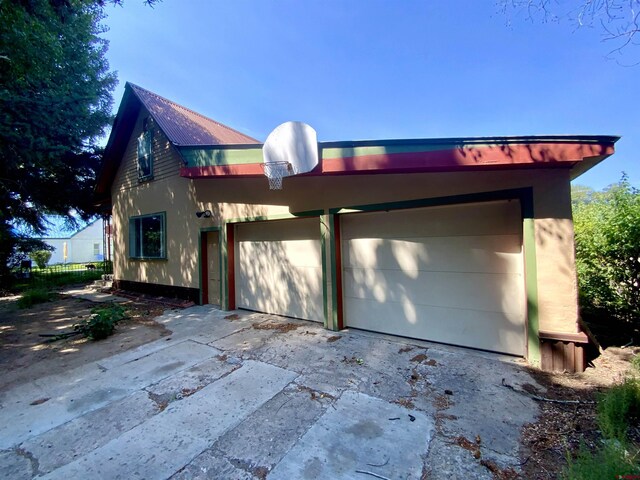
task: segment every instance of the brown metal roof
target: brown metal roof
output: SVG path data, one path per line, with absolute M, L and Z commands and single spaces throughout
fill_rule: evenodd
M 173 144 L 182 146 L 187 145 L 197 146 L 235 144 L 259 144 L 259 141 L 189 109 L 134 84 L 128 83 L 134 93 L 150 113 L 161 129 Z

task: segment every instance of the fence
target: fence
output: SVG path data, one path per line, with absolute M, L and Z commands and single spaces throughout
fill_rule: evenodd
M 15 287 L 37 287 L 41 286 L 46 287 L 53 287 L 78 283 L 88 283 L 102 278 L 102 275 L 113 273 L 112 261 L 101 261 L 99 262 L 72 264 L 60 264 L 49 266 L 42 269 L 32 266 L 27 263 L 23 263 L 20 268 L 14 272 L 15 282 Z

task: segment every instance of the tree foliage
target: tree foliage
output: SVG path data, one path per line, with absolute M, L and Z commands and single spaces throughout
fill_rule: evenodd
M 630 184 L 627 176 L 623 174 L 622 179 L 617 183 L 600 192 L 584 187 L 573 187 L 573 209 L 576 244 L 576 256 L 581 304 L 584 309 L 600 313 L 627 321 L 637 321 L 640 316 L 640 191 Z
M 46 267 L 52 256 L 52 252 L 48 250 L 38 250 L 31 252 L 30 257 L 35 261 L 38 268 L 42 269 L 46 268 Z
M 93 186 L 100 159 L 96 141 L 105 131 L 111 120 L 112 90 L 116 83 L 116 75 L 110 72 L 105 57 L 107 42 L 99 37 L 103 30 L 101 24 L 103 4 L 85 0 L 2 0 L 0 4 L 0 152 L 0 266 L 4 279 L 7 274 L 6 266 L 18 239 L 14 226 L 27 226 L 37 235 L 45 230 L 45 214 L 57 214 L 71 218 L 72 210 L 84 218 L 95 213 L 92 203 Z

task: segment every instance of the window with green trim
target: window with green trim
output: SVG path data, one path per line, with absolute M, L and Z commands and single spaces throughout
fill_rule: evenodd
M 130 257 L 136 259 L 166 259 L 166 214 L 163 212 L 154 214 L 134 217 L 131 217 L 129 221 L 129 235 Z
M 139 182 L 147 181 L 153 179 L 153 166 L 152 143 L 153 138 L 151 124 L 151 120 L 148 118 L 143 121 L 143 131 L 137 140 L 137 156 L 138 178 Z

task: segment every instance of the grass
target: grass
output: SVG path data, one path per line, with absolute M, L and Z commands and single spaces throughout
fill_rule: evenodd
M 582 443 L 575 456 L 567 455 L 567 466 L 563 471 L 561 477 L 566 480 L 595 480 L 640 475 L 640 448 L 629 439 L 628 431 L 631 425 L 636 425 L 640 419 L 640 357 L 635 357 L 631 363 L 631 374 L 620 384 L 614 386 L 606 392 L 599 396 L 597 407 L 597 422 L 603 438 L 603 444 L 593 452 Z
M 36 287 L 25 291 L 22 296 L 18 299 L 17 303 L 18 307 L 23 309 L 32 307 L 34 305 L 47 302 L 52 299 L 52 292 L 48 288 Z

